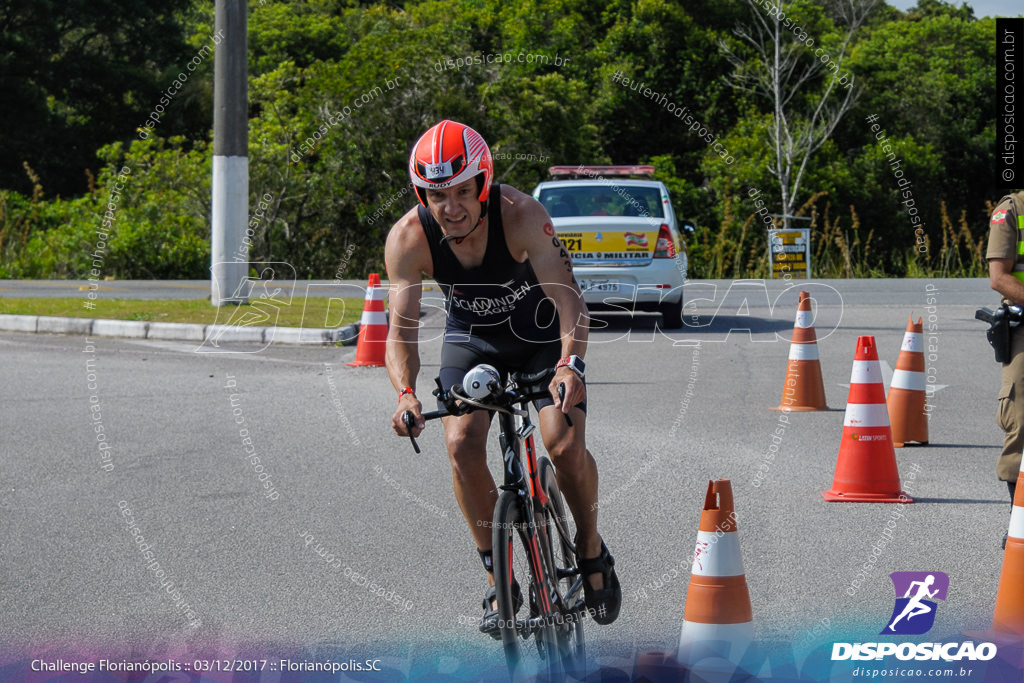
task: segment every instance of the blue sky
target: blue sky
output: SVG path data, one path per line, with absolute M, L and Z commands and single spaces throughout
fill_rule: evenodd
M 1017 16 L 1024 13 L 1024 4 L 1019 0 L 976 0 L 967 2 L 974 10 L 975 17 L 996 16 Z M 887 4 L 902 10 L 908 9 L 917 5 L 917 0 L 887 0 Z M 964 0 L 954 0 L 958 7 Z

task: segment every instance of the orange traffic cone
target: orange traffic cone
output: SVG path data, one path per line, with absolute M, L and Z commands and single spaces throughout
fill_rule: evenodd
M 803 291 L 799 295 L 799 302 L 790 350 L 786 377 L 781 404 L 775 409 L 785 411 L 821 411 L 828 410 L 824 389 L 814 327 L 809 294 Z
M 629 680 L 633 683 L 662 683 L 675 682 L 682 679 L 681 673 L 674 657 L 668 652 L 656 650 L 654 651 L 646 651 L 638 653 L 634 664 L 633 677 Z
M 718 655 L 735 663 L 751 643 L 753 636 L 752 610 L 741 557 L 730 479 L 719 479 L 709 483 L 700 523 L 685 606 L 678 658 L 686 664 L 689 659 L 688 654 L 697 645 L 708 645 L 718 649 Z
M 384 289 L 381 285 L 379 274 L 371 273 L 369 279 L 361 320 L 357 345 L 356 359 L 346 365 L 353 366 L 376 367 L 385 366 L 385 353 L 388 325 L 384 307 Z
M 1024 485 L 1024 462 L 1019 474 L 1010 523 L 997 595 L 993 621 L 993 631 L 1012 634 L 1019 638 L 1024 638 Z
M 893 376 L 887 402 L 894 446 L 903 447 L 907 441 L 928 444 L 928 420 L 925 408 L 926 403 L 925 382 L 925 362 L 923 349 L 922 318 L 915 324 L 910 318 Z
M 848 403 L 845 414 L 843 433 L 832 488 L 821 495 L 829 502 L 896 502 L 909 503 L 914 501 L 901 489 L 879 364 L 874 337 L 861 335 L 858 340 L 850 383 Z

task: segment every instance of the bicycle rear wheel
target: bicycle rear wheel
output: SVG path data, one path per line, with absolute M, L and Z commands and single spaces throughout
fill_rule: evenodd
M 586 611 L 582 586 L 578 583 L 579 575 L 573 574 L 577 566 L 577 557 L 570 539 L 570 532 L 563 499 L 557 485 L 556 473 L 553 463 L 546 457 L 540 457 L 539 461 L 540 481 L 548 497 L 547 510 L 547 545 L 556 576 L 563 576 L 557 582 L 557 593 L 561 597 L 563 614 L 556 624 L 555 634 L 561 660 L 566 673 L 576 679 L 582 679 L 586 673 L 586 653 L 582 619 Z
M 559 648 L 550 613 L 544 614 L 541 606 L 551 593 L 542 585 L 543 577 L 551 572 L 550 554 L 546 558 L 539 539 L 536 553 L 531 548 L 530 536 L 522 500 L 515 491 L 505 491 L 500 495 L 493 519 L 492 542 L 495 582 L 502 643 L 510 673 L 514 681 L 526 680 L 559 681 L 563 679 Z M 525 605 L 517 613 L 512 593 L 513 581 L 519 581 Z

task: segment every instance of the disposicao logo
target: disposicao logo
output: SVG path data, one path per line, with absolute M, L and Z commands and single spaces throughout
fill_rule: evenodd
M 945 601 L 948 593 L 949 579 L 945 573 L 936 571 L 926 572 L 916 572 L 905 571 L 890 573 L 896 596 L 895 605 L 887 625 L 879 634 L 919 635 L 928 632 L 933 626 L 936 614 L 937 604 L 936 599 Z
M 938 604 L 935 600 L 946 600 L 949 587 L 949 578 L 945 573 L 936 571 L 924 572 L 894 572 L 890 574 L 896 597 L 892 614 L 880 635 L 919 635 L 928 632 L 934 624 Z M 997 654 L 997 646 L 989 642 L 978 643 L 968 642 L 932 642 L 910 643 L 877 642 L 859 643 L 834 643 L 831 659 L 836 660 L 880 660 L 893 655 L 899 660 L 988 661 Z

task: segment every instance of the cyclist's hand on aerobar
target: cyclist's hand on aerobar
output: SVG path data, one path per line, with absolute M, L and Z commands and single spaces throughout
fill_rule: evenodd
M 571 408 L 586 399 L 586 388 L 581 378 L 569 368 L 563 367 L 557 369 L 551 382 L 549 388 L 554 401 L 554 406 L 559 409 L 565 414 L 569 413 Z M 564 403 L 559 397 L 558 387 L 561 383 L 565 385 L 565 396 Z
M 413 438 L 419 435 L 424 428 L 425 424 L 422 414 L 422 403 L 412 394 L 408 393 L 399 398 L 398 406 L 392 418 L 392 427 L 399 436 L 408 436 L 410 435 L 405 423 L 403 417 L 407 411 L 412 413 L 412 427 L 411 429 Z

